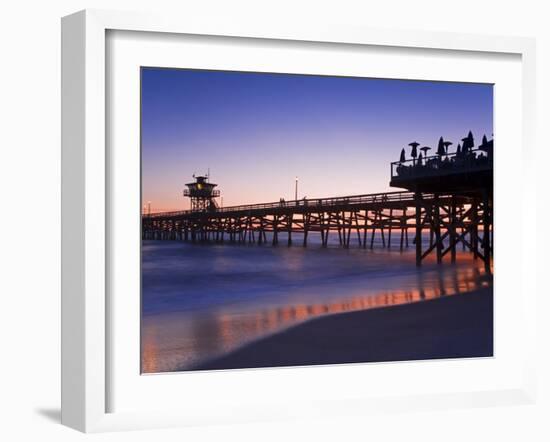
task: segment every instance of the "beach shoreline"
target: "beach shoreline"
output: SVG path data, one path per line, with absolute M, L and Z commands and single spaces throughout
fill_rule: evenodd
M 493 357 L 493 287 L 487 287 L 468 292 L 407 304 L 334 314 L 313 319 L 243 346 L 225 355 L 195 366 L 190 370 L 208 370 L 275 367 L 373 362 L 486 357 Z

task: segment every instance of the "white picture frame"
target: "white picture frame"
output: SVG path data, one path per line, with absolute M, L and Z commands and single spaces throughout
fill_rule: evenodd
M 110 316 L 107 290 L 109 277 L 107 244 L 111 240 L 107 226 L 109 201 L 107 139 L 106 33 L 110 31 L 135 31 L 185 35 L 220 36 L 304 42 L 337 43 L 344 45 L 366 45 L 382 47 L 416 48 L 483 53 L 513 54 L 521 58 L 522 92 L 521 151 L 524 170 L 528 170 L 530 158 L 534 158 L 535 44 L 533 39 L 456 34 L 347 28 L 343 26 L 320 26 L 309 24 L 299 27 L 277 24 L 237 22 L 219 23 L 197 20 L 192 17 L 171 17 L 108 11 L 87 10 L 63 18 L 62 25 L 62 337 L 62 423 L 84 432 L 205 424 L 212 422 L 244 422 L 253 420 L 365 413 L 374 410 L 396 411 L 413 408 L 447 408 L 533 402 L 536 390 L 533 339 L 526 344 L 522 385 L 486 391 L 480 390 L 456 394 L 445 393 L 408 396 L 337 398 L 313 399 L 308 406 L 298 405 L 289 410 L 279 406 L 254 408 L 250 402 L 239 404 L 233 414 L 215 416 L 199 411 L 191 416 L 175 409 L 144 412 L 108 412 L 108 393 L 111 387 L 107 370 L 112 356 L 107 338 Z M 527 242 L 522 249 L 522 324 L 527 334 L 534 334 L 534 319 L 536 311 L 534 270 L 528 268 L 525 257 L 535 245 Z M 535 193 L 521 192 L 525 204 L 534 203 Z M 534 178 L 524 173 L 525 187 Z

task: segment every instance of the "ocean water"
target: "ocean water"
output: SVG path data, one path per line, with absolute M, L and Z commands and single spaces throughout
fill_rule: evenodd
M 459 294 L 492 284 L 491 275 L 486 273 L 480 260 L 474 260 L 471 255 L 458 249 L 457 264 L 451 265 L 446 258 L 444 265 L 438 265 L 431 259 L 427 259 L 421 268 L 415 267 L 414 244 L 403 252 L 399 252 L 399 238 L 392 238 L 392 249 L 364 249 L 353 243 L 348 249 L 337 247 L 334 238 L 328 248 L 322 248 L 318 237 L 311 235 L 307 247 L 302 247 L 298 237 L 293 246 L 288 248 L 282 240 L 279 246 L 248 244 L 196 244 L 179 241 L 142 241 L 142 373 L 155 373 L 189 370 L 203 362 L 228 353 L 250 342 L 323 315 L 387 306 Z

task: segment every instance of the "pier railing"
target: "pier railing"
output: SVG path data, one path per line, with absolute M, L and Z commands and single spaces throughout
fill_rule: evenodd
M 406 191 L 396 191 L 394 192 L 387 192 L 339 197 L 317 198 L 295 200 L 264 203 L 223 207 L 212 211 L 198 212 L 190 210 L 144 214 L 143 218 L 158 218 L 173 217 L 204 213 L 213 213 L 211 214 L 242 212 L 246 212 L 262 210 L 291 208 L 324 208 L 336 206 L 346 206 L 405 201 L 414 201 L 414 193 Z

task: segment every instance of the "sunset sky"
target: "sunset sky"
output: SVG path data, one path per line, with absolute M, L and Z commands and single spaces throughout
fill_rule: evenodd
M 189 201 L 181 195 L 186 183 L 191 182 L 193 173 L 204 174 L 210 169 L 212 182 L 217 183 L 223 197 L 223 206 L 276 201 L 282 197 L 289 200 L 294 198 L 295 175 L 299 177 L 299 197 L 315 198 L 396 190 L 389 187 L 390 163 L 399 159 L 400 150 L 405 146 L 408 158 L 411 149 L 406 145 L 413 141 L 436 148 L 440 136 L 455 143 L 449 150 L 454 152 L 457 143 L 472 129 L 477 146 L 485 133 L 490 139 L 493 131 L 493 85 L 278 74 L 142 68 L 142 192 L 143 206 L 150 200 L 152 212 L 189 209 Z

